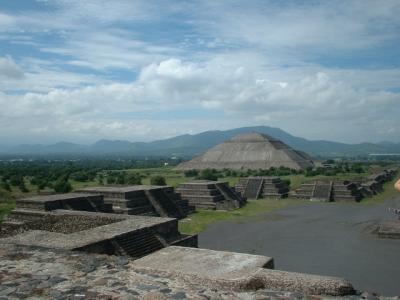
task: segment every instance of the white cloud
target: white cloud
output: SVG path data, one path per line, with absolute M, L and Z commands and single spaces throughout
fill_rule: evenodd
M 126 84 L 106 84 L 75 89 L 55 89 L 43 94 L 35 93 L 28 93 L 21 95 L 12 95 L 0 94 L 1 118 L 14 123 L 18 122 L 20 127 L 38 132 L 43 136 L 45 132 L 59 136 L 68 136 L 73 134 L 89 136 L 103 136 L 118 138 L 128 138 L 136 135 L 132 132 L 139 124 L 151 128 L 152 138 L 159 138 L 177 131 L 176 128 L 168 128 L 169 121 L 143 117 L 136 121 L 135 117 L 122 119 L 114 116 L 122 113 L 150 111 L 174 114 L 175 109 L 206 109 L 223 111 L 227 116 L 218 124 L 225 128 L 251 124 L 267 120 L 269 124 L 293 131 L 299 130 L 299 121 L 303 132 L 308 132 L 311 137 L 321 134 L 318 130 L 333 128 L 339 124 L 354 129 L 342 132 L 343 139 L 360 141 L 366 138 L 365 132 L 357 138 L 363 128 L 371 128 L 368 134 L 378 137 L 385 128 L 398 127 L 400 109 L 398 105 L 400 98 L 399 94 L 388 92 L 379 92 L 356 89 L 344 82 L 335 81 L 324 73 L 319 73 L 296 80 L 284 82 L 276 81 L 267 73 L 255 75 L 239 63 L 235 64 L 230 63 L 224 66 L 214 61 L 203 63 L 183 62 L 177 59 L 170 59 L 143 68 L 137 80 Z M 180 129 L 180 134 L 194 128 L 206 128 L 211 125 L 209 118 L 200 119 L 193 124 L 190 114 L 186 119 L 182 118 L 173 122 Z M 2 127 L 0 135 L 9 135 L 10 128 Z M 395 133 L 386 130 L 385 137 L 393 137 Z M 331 132 L 337 133 L 337 129 L 332 129 L 327 135 Z M 39 118 L 41 123 L 36 124 Z
M 22 70 L 14 61 L 10 56 L 6 56 L 4 57 L 0 57 L 0 78 L 5 79 L 20 79 L 24 77 L 24 73 Z
M 360 49 L 373 46 L 378 46 L 387 41 L 393 41 L 399 37 L 398 28 L 400 24 L 398 16 L 400 12 L 400 3 L 395 0 L 389 0 L 384 3 L 371 0 L 372 1 L 333 1 L 307 2 L 295 4 L 279 4 L 273 1 L 258 1 L 252 5 L 245 5 L 241 4 L 233 5 L 222 2 L 209 1 L 202 11 L 204 19 L 212 20 L 212 22 L 199 21 L 206 28 L 217 34 L 223 39 L 230 39 L 234 41 L 244 41 L 256 45 L 266 47 L 270 50 L 277 49 L 284 50 L 289 54 L 293 56 L 299 55 L 320 53 L 327 50 L 338 49 L 343 50 Z
M 23 10 L 19 13 L 0 12 L 0 39 L 12 47 L 29 47 L 29 52 L 0 57 L 0 137 L 19 136 L 21 140 L 29 136 L 40 139 L 85 138 L 89 139 L 100 138 L 155 139 L 182 133 L 251 125 L 262 122 L 285 129 L 300 136 L 348 141 L 399 139 L 398 131 L 392 129 L 399 128 L 399 93 L 389 91 L 398 91 L 400 71 L 395 61 L 391 67 L 384 50 L 391 50 L 399 38 L 400 6 L 398 1 L 387 0 L 384 4 L 374 1 L 278 3 L 274 1 L 235 2 L 195 1 L 170 3 L 155 1 L 103 1 L 55 0 L 41 3 L 47 9 L 39 10 Z M 370 68 L 336 67 L 334 62 L 342 57 L 351 62 L 357 60 L 358 53 L 373 53 L 374 59 L 365 63 Z M 172 120 L 178 110 L 201 111 L 205 116 L 194 121 L 190 115 Z M 158 112 L 161 118 L 140 116 L 141 112 Z M 331 67 L 321 66 L 325 54 L 331 58 Z M 208 116 L 203 111 L 223 114 L 225 118 Z M 385 67 L 380 66 L 380 56 Z

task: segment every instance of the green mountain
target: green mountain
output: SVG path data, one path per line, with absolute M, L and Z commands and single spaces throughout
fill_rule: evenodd
M 117 140 L 101 140 L 91 145 L 85 145 L 63 142 L 51 145 L 21 145 L 14 147 L 0 149 L 0 153 L 7 154 L 49 154 L 106 155 L 111 154 L 141 156 L 166 156 L 189 157 L 199 154 L 220 143 L 241 133 L 252 132 L 258 132 L 267 134 L 281 140 L 295 149 L 303 151 L 313 156 L 327 156 L 331 157 L 340 156 L 352 156 L 367 155 L 372 153 L 379 154 L 400 153 L 400 143 L 383 142 L 375 144 L 371 143 L 349 144 L 320 140 L 308 140 L 300 137 L 296 137 L 278 128 L 263 126 L 256 126 L 254 127 L 245 127 L 222 131 L 208 131 L 201 133 L 192 135 L 186 134 L 162 140 L 158 140 L 151 142 L 133 142 Z

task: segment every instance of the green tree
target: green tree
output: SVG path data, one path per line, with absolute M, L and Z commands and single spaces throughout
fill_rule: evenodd
M 69 193 L 71 190 L 72 192 L 72 187 L 68 180 L 69 176 L 67 175 L 63 175 L 65 176 L 62 176 L 54 183 L 53 187 L 57 194 L 58 193 Z
M 20 191 L 24 193 L 30 192 L 29 191 L 26 187 L 24 181 L 21 181 L 20 185 L 19 186 Z
M 142 179 L 140 175 L 141 174 L 135 173 L 129 173 L 126 177 L 126 182 L 127 184 L 136 185 L 140 185 L 142 184 L 141 179 Z
M 4 181 L 2 181 L 1 186 L 4 190 L 9 191 L 11 191 L 11 188 L 8 182 Z
M 120 184 L 121 185 L 125 184 L 125 178 L 126 174 L 123 172 L 122 172 L 117 176 L 116 180 L 116 184 Z
M 165 186 L 166 185 L 166 181 L 164 177 L 159 175 L 151 177 L 150 182 L 151 185 L 161 186 Z
M 218 179 L 217 175 L 215 170 L 208 169 L 204 169 L 206 170 L 202 170 L 200 174 L 197 178 L 198 179 L 209 180 L 213 181 L 217 181 Z

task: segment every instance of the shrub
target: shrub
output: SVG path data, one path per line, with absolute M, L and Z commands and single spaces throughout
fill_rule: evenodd
M 188 170 L 184 172 L 185 177 L 194 177 L 198 176 L 199 172 L 198 174 L 198 171 L 193 169 L 194 170 Z
M 69 179 L 69 175 L 67 173 L 66 175 L 60 176 L 57 180 L 53 185 L 53 187 L 57 194 L 58 193 L 69 193 L 71 190 L 72 192 L 72 187 L 68 180 Z
M 150 182 L 151 185 L 164 186 L 166 185 L 166 181 L 164 177 L 159 175 L 157 176 L 151 177 Z
M 126 182 L 127 184 L 140 185 L 142 184 L 141 179 L 142 179 L 140 175 L 140 174 L 135 173 L 131 173 L 126 176 Z
M 197 178 L 198 179 L 209 180 L 213 181 L 217 181 L 218 179 L 218 177 L 215 170 L 205 169 L 206 170 L 202 170 L 200 174 Z

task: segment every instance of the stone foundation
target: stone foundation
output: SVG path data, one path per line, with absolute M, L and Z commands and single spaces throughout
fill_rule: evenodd
M 337 297 L 354 293 L 353 287 L 345 279 L 279 271 L 264 268 L 271 258 L 254 255 L 177 247 L 170 247 L 139 260 L 131 260 L 127 257 L 92 254 L 62 250 L 47 249 L 9 244 L 0 244 L 0 252 L 2 259 L 0 263 L 0 296 L 9 299 L 18 299 L 30 297 L 44 299 L 291 299 L 304 299 L 309 295 L 329 295 Z M 352 299 L 362 299 L 361 296 L 352 296 Z M 183 256 L 183 262 L 179 261 L 179 255 Z M 311 299 L 321 299 L 314 296 Z
M 312 201 L 321 201 L 323 202 L 338 201 L 359 202 L 362 198 L 359 185 L 353 182 L 343 181 L 315 181 L 302 184 L 300 188 L 290 192 L 290 197 L 300 199 L 308 199 Z
M 104 196 L 105 203 L 112 206 L 112 211 L 115 213 L 134 215 L 155 216 L 165 217 L 184 218 L 193 210 L 188 204 L 188 202 L 181 198 L 179 194 L 175 193 L 173 188 L 168 186 L 148 186 L 141 185 L 137 186 L 120 187 L 110 186 L 90 187 L 78 190 L 79 193 L 93 194 L 100 194 Z
M 376 225 L 373 231 L 374 234 L 378 234 L 376 235 L 381 238 L 400 239 L 400 220 L 387 220 L 381 222 Z
M 0 243 L 12 243 L 20 245 L 69 250 L 79 250 L 94 253 L 124 255 L 139 258 L 170 245 L 181 245 L 197 247 L 197 235 L 183 235 L 179 233 L 177 219 L 100 213 L 86 212 L 63 210 L 56 210 L 51 212 L 38 211 L 34 213 L 28 211 L 29 219 L 14 220 L 0 226 Z
M 247 178 L 241 178 L 238 183 L 235 187 L 235 190 L 239 192 L 248 199 L 269 198 L 277 199 L 282 198 L 286 198 L 288 195 L 289 189 L 287 185 L 278 177 L 249 177 Z
M 187 200 L 189 204 L 199 209 L 227 210 L 231 210 L 239 208 L 245 204 L 246 199 L 234 190 L 230 188 L 227 182 L 213 181 L 203 181 L 199 180 L 180 184 L 176 191 L 181 194 L 182 199 Z

